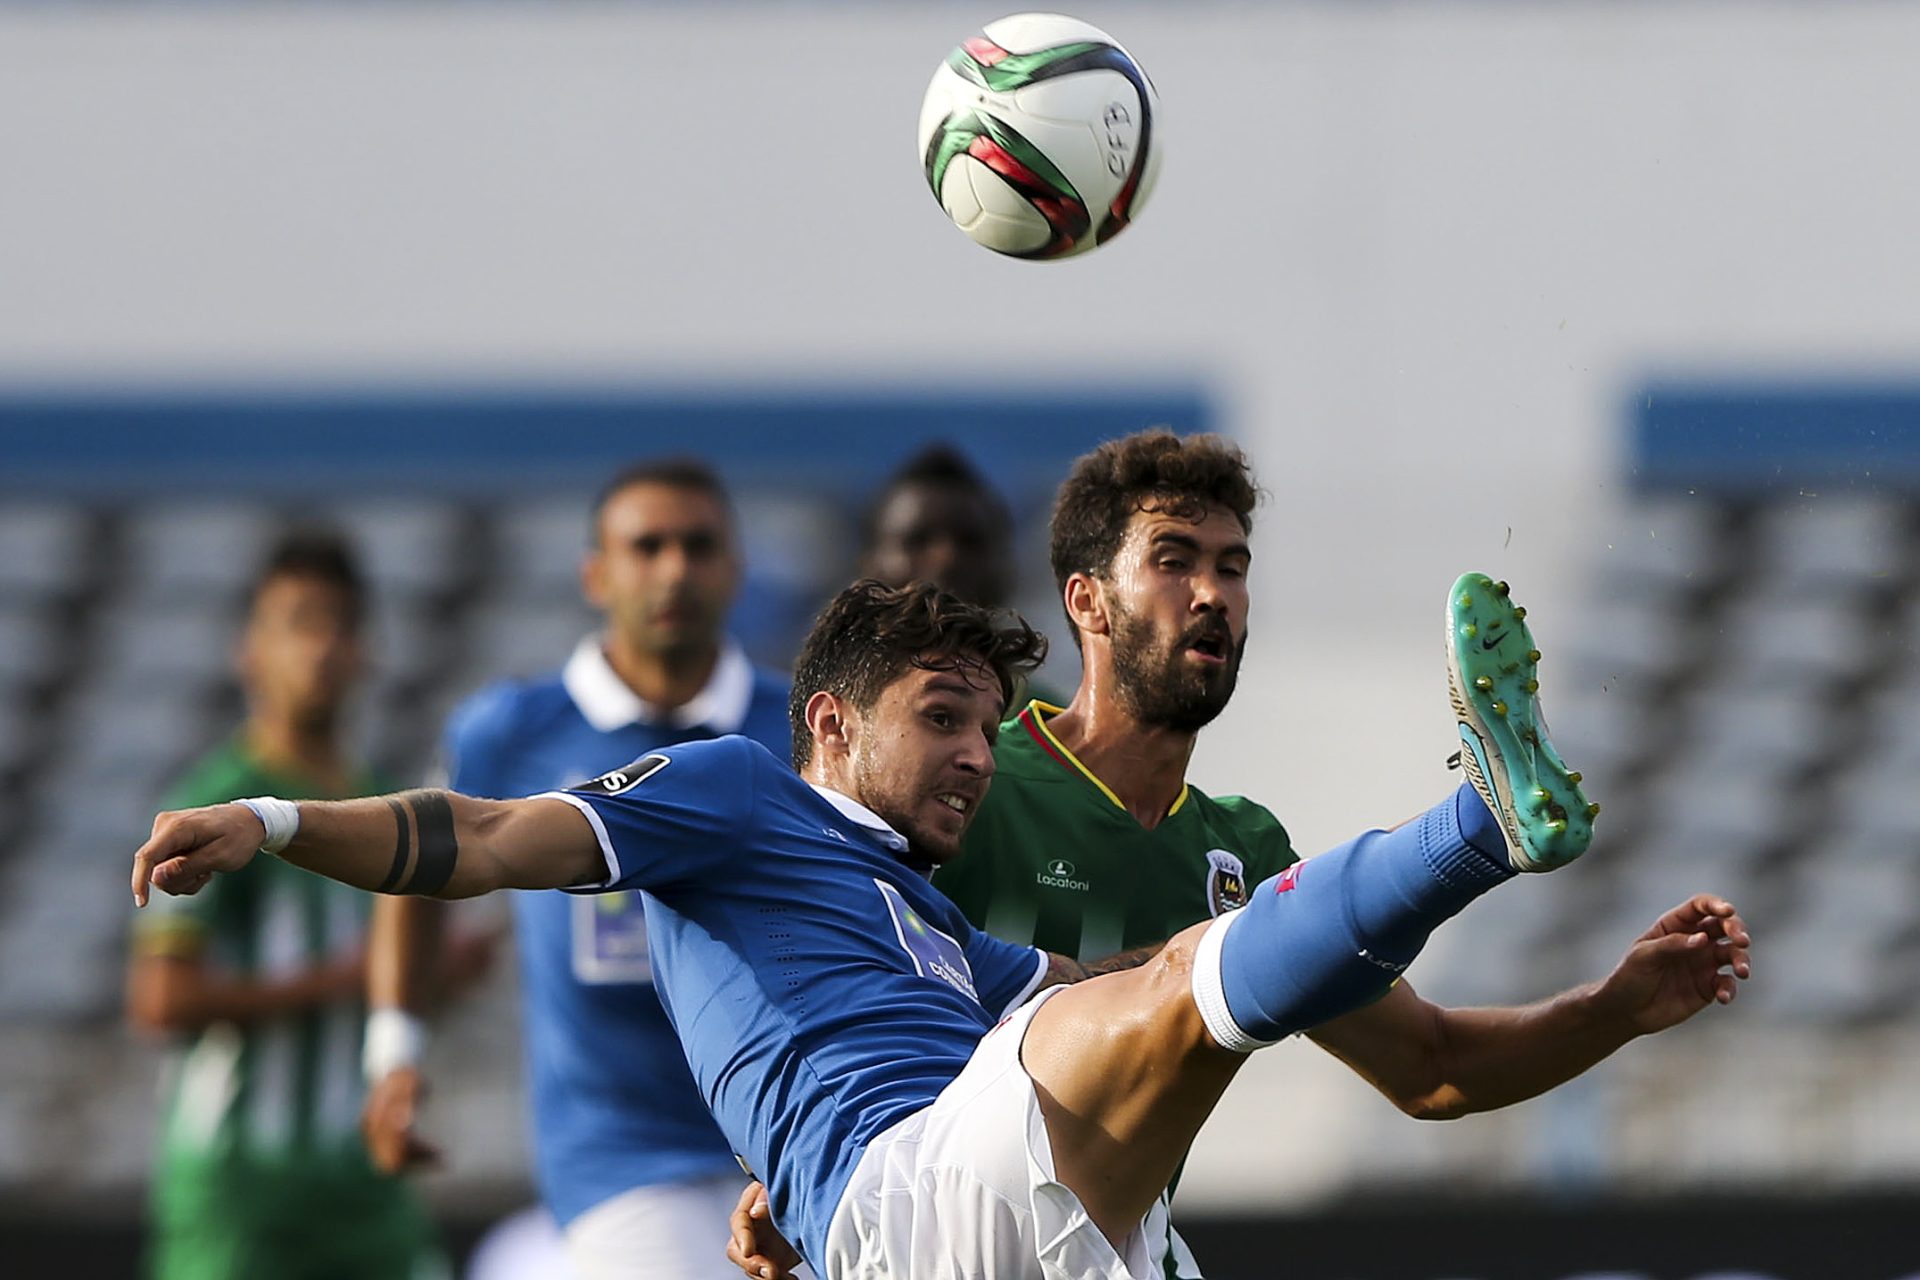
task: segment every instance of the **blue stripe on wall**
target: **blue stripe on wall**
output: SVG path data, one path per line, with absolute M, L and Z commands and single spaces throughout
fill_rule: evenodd
M 461 493 L 592 484 L 632 458 L 682 450 L 711 458 L 736 483 L 776 482 L 847 491 L 869 489 L 921 442 L 939 437 L 957 444 L 1021 498 L 1049 492 L 1060 479 L 1060 463 L 1101 440 L 1159 423 L 1185 431 L 1211 429 L 1214 417 L 1206 397 L 1195 387 L 1164 384 L 1086 392 L 1066 387 L 982 392 L 704 392 L 697 390 L 488 394 L 454 389 L 443 393 L 104 395 L 0 398 L 0 490 L 91 496 L 235 491 L 280 493 L 395 490 Z
M 1920 490 L 1920 384 L 1701 384 L 1659 383 L 1636 397 L 1631 410 L 1634 480 L 1650 490 L 1682 488 L 1739 495 L 1822 488 Z

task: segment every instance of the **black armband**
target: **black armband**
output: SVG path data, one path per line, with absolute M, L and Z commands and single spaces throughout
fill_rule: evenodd
M 449 882 L 455 866 L 458 851 L 451 808 L 445 793 L 437 791 L 408 793 L 404 800 L 413 815 L 417 838 L 417 852 L 412 873 L 397 889 L 401 893 L 431 896 L 438 893 Z

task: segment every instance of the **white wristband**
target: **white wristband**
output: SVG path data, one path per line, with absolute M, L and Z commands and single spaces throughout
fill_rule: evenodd
M 238 799 L 233 802 L 247 808 L 259 818 L 265 829 L 265 837 L 260 846 L 261 851 L 271 854 L 279 854 L 286 848 L 298 830 L 299 822 L 299 809 L 296 803 L 272 797 Z
M 416 1065 L 423 1054 L 427 1040 L 427 1032 L 421 1020 L 399 1007 L 381 1007 L 370 1010 L 365 1029 L 362 1064 L 364 1078 L 369 1083 L 375 1083 L 397 1069 Z

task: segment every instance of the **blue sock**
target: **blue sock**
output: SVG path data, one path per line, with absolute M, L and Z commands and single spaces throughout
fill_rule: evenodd
M 1499 824 L 1469 785 L 1396 831 L 1372 831 L 1258 885 L 1230 927 L 1217 926 L 1205 934 L 1195 961 L 1194 994 L 1214 1038 L 1230 1048 L 1251 1048 L 1321 1024 L 1381 997 L 1420 951 L 1431 931 L 1482 893 L 1513 876 Z

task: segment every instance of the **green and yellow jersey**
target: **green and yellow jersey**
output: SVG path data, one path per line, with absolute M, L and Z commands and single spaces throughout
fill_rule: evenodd
M 165 1278 L 246 1275 L 408 1277 L 434 1273 L 437 1263 L 427 1220 L 407 1186 L 372 1169 L 357 1129 L 363 1092 L 360 1058 L 364 1008 L 358 1000 L 344 1001 L 246 1025 L 215 1023 L 178 1044 L 167 1069 L 155 1181 L 153 1272 Z M 291 977 L 363 946 L 370 896 L 264 855 L 238 873 L 216 877 L 196 896 L 155 895 L 136 921 L 135 945 L 143 955 L 195 956 L 225 975 L 263 980 Z M 340 798 L 308 779 L 262 768 L 237 740 L 210 754 L 165 798 L 167 808 L 195 807 L 261 794 L 297 799 Z M 375 794 L 387 789 L 371 774 L 355 778 L 348 794 Z
M 938 870 L 934 881 L 977 926 L 1007 941 L 1032 945 L 1087 961 L 1153 943 L 1244 903 L 1251 887 L 1298 860 L 1285 830 L 1267 809 L 1239 797 L 1213 798 L 1187 785 L 1164 820 L 1151 830 L 1143 826 L 1105 785 L 1051 734 L 1046 720 L 1061 709 L 1036 700 L 1000 728 L 994 780 L 966 835 L 961 856 Z

